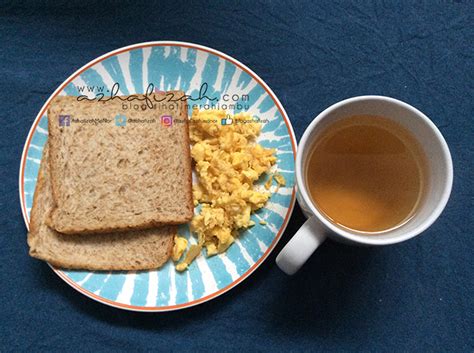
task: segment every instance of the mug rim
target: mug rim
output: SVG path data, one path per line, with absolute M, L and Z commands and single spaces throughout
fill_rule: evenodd
M 298 190 L 314 217 L 315 217 L 335 234 L 347 240 L 362 244 L 371 245 L 387 245 L 402 242 L 412 238 L 420 234 L 433 224 L 443 211 L 447 203 L 451 193 L 453 180 L 453 167 L 451 155 L 447 144 L 441 133 L 434 123 L 422 112 L 409 104 L 397 99 L 389 97 L 376 95 L 365 95 L 345 99 L 330 106 L 317 115 L 305 130 L 298 147 L 296 159 L 296 179 Z M 367 100 L 376 101 L 387 102 L 398 105 L 412 112 L 424 121 L 431 129 L 437 138 L 437 141 L 440 145 L 446 162 L 447 172 L 447 177 L 444 182 L 444 186 L 441 198 L 434 210 L 420 225 L 413 230 L 398 236 L 383 238 L 371 235 L 364 235 L 357 231 L 352 232 L 338 226 L 331 222 L 316 208 L 307 191 L 303 174 L 303 162 L 302 158 L 304 149 L 310 147 L 308 143 L 309 137 L 311 133 L 316 127 L 322 119 L 335 110 L 345 105 L 360 101 L 369 101 Z M 391 230 L 387 230 L 384 234 L 390 234 Z

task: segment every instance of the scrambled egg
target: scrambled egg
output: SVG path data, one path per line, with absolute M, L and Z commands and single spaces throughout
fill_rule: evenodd
M 270 175 L 270 176 L 264 185 L 264 186 L 268 191 L 271 187 L 273 179 L 274 180 L 277 182 L 277 188 L 276 190 L 277 192 L 280 186 L 284 186 L 286 185 L 286 181 L 284 177 L 280 174 L 276 173 L 272 175 Z
M 201 250 L 201 246 L 197 245 L 191 245 L 191 246 L 185 257 L 185 259 L 180 263 L 175 266 L 176 270 L 181 272 L 182 271 L 186 270 L 188 267 L 196 257 L 200 254 Z
M 273 176 L 274 179 L 277 183 L 279 188 L 280 186 L 284 186 L 286 185 L 286 181 L 284 177 L 280 174 L 276 173 Z
M 190 137 L 192 144 L 191 155 L 194 161 L 199 183 L 193 186 L 193 196 L 195 205 L 201 205 L 200 213 L 194 217 L 191 223 L 191 229 L 198 237 L 197 250 L 205 246 L 208 256 L 224 252 L 234 241 L 238 234 L 239 229 L 251 227 L 255 224 L 250 217 L 253 212 L 264 206 L 270 195 L 268 190 L 256 191 L 253 184 L 276 163 L 275 150 L 265 148 L 254 142 L 255 138 L 260 134 L 261 124 L 246 113 L 237 114 L 230 119 L 223 110 L 202 110 L 194 109 L 190 121 Z M 194 247 L 191 261 L 187 261 L 190 249 L 184 261 L 176 266 L 177 271 L 184 270 L 197 255 Z
M 186 249 L 188 244 L 188 242 L 186 238 L 175 236 L 174 241 L 174 245 L 172 250 L 172 254 L 171 256 L 173 261 L 175 262 L 179 261 L 179 260 Z

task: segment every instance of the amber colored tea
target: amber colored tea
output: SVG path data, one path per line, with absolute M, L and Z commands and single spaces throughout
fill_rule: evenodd
M 331 125 L 317 137 L 310 153 L 306 173 L 306 182 L 313 201 L 318 209 L 331 221 L 340 226 L 363 232 L 379 232 L 391 229 L 407 222 L 414 213 L 426 187 L 426 162 L 422 149 L 412 134 L 400 125 L 384 117 L 372 116 L 353 116 L 337 121 Z

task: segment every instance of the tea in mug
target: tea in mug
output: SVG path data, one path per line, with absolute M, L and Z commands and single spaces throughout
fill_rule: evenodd
M 399 124 L 385 117 L 366 115 L 362 116 L 353 116 L 336 121 L 318 136 L 311 150 L 306 171 L 306 182 L 314 204 L 329 220 L 340 226 L 362 232 L 380 232 L 394 228 L 405 223 L 413 216 L 427 186 L 427 172 L 425 156 L 421 147 L 411 133 Z

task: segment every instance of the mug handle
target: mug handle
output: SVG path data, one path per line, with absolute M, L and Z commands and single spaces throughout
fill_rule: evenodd
M 285 246 L 280 252 L 276 258 L 276 263 L 280 269 L 288 275 L 292 275 L 297 272 L 317 248 L 321 244 L 323 243 L 327 236 L 326 235 L 324 229 L 315 216 L 312 216 L 307 220 Z

